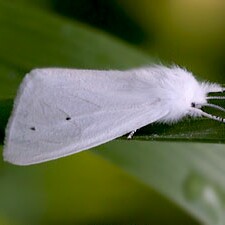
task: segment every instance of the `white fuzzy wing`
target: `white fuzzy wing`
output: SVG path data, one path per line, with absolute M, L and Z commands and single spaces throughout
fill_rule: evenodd
M 4 159 L 14 164 L 25 165 L 37 163 L 54 159 L 75 153 L 104 143 L 162 118 L 167 112 L 162 109 L 161 102 L 150 85 L 154 85 L 151 79 L 147 82 L 141 79 L 143 77 L 136 71 L 125 71 L 127 72 L 113 71 L 75 70 L 65 69 L 36 69 L 26 76 L 21 86 L 15 102 L 14 109 L 7 128 L 4 152 Z

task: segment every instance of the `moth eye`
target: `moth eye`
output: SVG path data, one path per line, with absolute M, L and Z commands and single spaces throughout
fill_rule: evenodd
M 66 117 L 66 120 L 71 120 L 71 117 Z
M 195 108 L 196 106 L 196 105 L 193 101 L 191 104 L 191 107 Z
M 37 129 L 34 127 L 30 127 L 30 130 L 35 131 Z

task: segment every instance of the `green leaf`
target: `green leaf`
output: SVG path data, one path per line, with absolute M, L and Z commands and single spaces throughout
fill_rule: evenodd
M 0 57 L 4 64 L 14 68 L 19 68 L 26 72 L 34 67 L 54 66 L 69 67 L 105 69 L 121 68 L 122 69 L 140 65 L 149 64 L 152 60 L 147 56 L 124 43 L 118 40 L 92 28 L 86 27 L 82 24 L 63 19 L 54 14 L 51 18 L 48 13 L 30 8 L 26 9 L 23 5 L 13 4 L 9 4 L 5 1 L 1 1 L 0 21 L 2 26 L 0 40 L 1 46 Z
M 123 143 L 114 141 L 103 148 L 96 152 L 122 168 L 142 181 L 146 184 L 151 186 L 170 198 L 188 211 L 198 219 L 206 224 L 215 224 L 220 225 L 225 224 L 225 181 L 224 177 L 225 169 L 225 153 L 223 145 L 203 144 L 159 143 L 157 142 L 132 142 L 127 141 Z
M 207 119 L 194 119 L 190 118 L 173 125 L 166 125 L 154 124 L 140 130 L 135 139 L 142 140 L 148 140 L 148 142 L 124 141 L 116 141 L 99 147 L 100 151 L 94 151 L 117 165 L 149 186 L 155 189 L 193 215 L 199 220 L 203 221 L 207 224 L 224 224 L 225 194 L 224 195 L 225 183 L 223 177 L 225 170 L 224 162 L 225 156 L 222 145 L 202 144 L 183 144 L 151 142 L 149 140 L 168 140 L 213 142 L 217 143 L 224 142 L 224 125 Z M 153 59 L 125 43 L 94 29 L 75 22 L 71 22 L 52 13 L 38 10 L 18 4 L 0 0 L 0 24 L 1 28 L 0 43 L 0 71 L 1 75 L 0 80 L 1 97 L 0 106 L 0 125 L 1 139 L 3 143 L 3 134 L 12 106 L 12 100 L 6 100 L 15 95 L 18 86 L 24 74 L 34 67 L 68 67 L 100 69 L 124 69 L 152 63 Z M 59 171 L 53 162 L 49 164 L 53 171 L 57 171 L 57 179 Z M 71 173 L 74 164 L 72 163 L 66 174 Z M 36 166 L 40 178 L 39 168 L 43 166 Z M 73 158 L 78 159 L 82 153 Z M 21 173 L 26 173 L 25 167 Z M 59 164 L 64 160 L 59 160 Z M 7 172 L 8 167 L 4 167 Z

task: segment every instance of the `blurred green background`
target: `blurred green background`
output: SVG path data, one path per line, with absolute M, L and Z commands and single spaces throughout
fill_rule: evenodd
M 203 144 L 172 143 L 124 141 L 120 140 L 108 143 L 92 150 L 42 164 L 26 167 L 20 167 L 0 162 L 0 225 L 21 225 L 40 224 L 44 225 L 101 224 L 204 224 L 221 225 L 225 224 L 225 155 L 223 145 Z M 225 47 L 225 0 L 184 1 L 176 0 L 141 0 L 137 1 L 119 0 L 63 0 L 0 0 L 0 100 L 12 99 L 24 74 L 35 67 L 63 67 L 109 69 L 122 69 L 159 62 L 184 66 L 200 78 L 224 84 L 225 65 L 224 61 Z M 1 131 L 5 128 L 0 121 Z M 4 109 L 0 105 L 0 111 Z

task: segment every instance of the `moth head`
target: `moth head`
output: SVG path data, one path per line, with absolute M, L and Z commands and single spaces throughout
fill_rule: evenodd
M 201 86 L 202 93 L 204 94 L 204 99 L 198 100 L 191 102 L 191 107 L 190 114 L 194 116 L 202 116 L 225 123 L 225 118 L 218 116 L 205 112 L 203 108 L 208 107 L 208 108 L 212 108 L 220 111 L 225 112 L 225 109 L 222 107 L 218 105 L 209 102 L 212 100 L 221 100 L 225 99 L 225 96 L 208 96 L 211 94 L 219 93 L 223 93 L 225 92 L 225 88 L 222 88 L 220 85 L 207 83 L 202 83 Z

